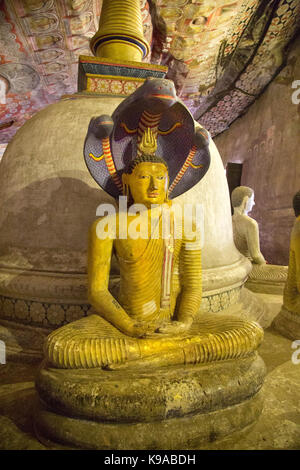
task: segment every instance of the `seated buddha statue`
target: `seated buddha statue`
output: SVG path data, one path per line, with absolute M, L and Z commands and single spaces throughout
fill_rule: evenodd
M 196 128 L 192 117 L 186 107 L 177 100 L 173 83 L 167 80 L 149 80 L 119 106 L 111 117 L 105 115 L 92 119 L 87 134 L 84 153 L 89 171 L 100 186 L 116 199 L 121 195 L 127 198 L 128 206 L 116 214 L 112 212 L 94 222 L 90 230 L 88 254 L 88 297 L 95 313 L 59 328 L 48 336 L 45 346 L 45 354 L 48 364 L 57 368 L 105 368 L 110 370 L 125 367 L 154 367 L 175 364 L 202 363 L 244 356 L 254 353 L 264 334 L 258 324 L 239 319 L 219 316 L 207 318 L 198 317 L 202 293 L 201 270 L 201 240 L 195 217 L 178 215 L 173 209 L 172 198 L 188 190 L 204 176 L 210 165 L 209 134 L 201 127 Z M 111 293 L 108 287 L 112 252 L 116 255 L 120 270 L 119 292 Z M 164 212 L 169 213 L 169 230 L 164 231 Z M 139 224 L 146 228 L 143 235 L 137 236 Z
M 262 265 L 267 263 L 260 250 L 259 233 L 259 228 L 257 222 L 252 218 L 247 215 L 252 209 L 255 204 L 254 199 L 254 192 L 251 188 L 244 186 L 239 186 L 232 191 L 231 198 L 234 211 L 232 218 L 234 241 L 236 246 L 240 252 L 254 264 Z
M 245 285 L 247 289 L 253 292 L 258 293 L 282 295 L 287 273 L 287 267 L 278 265 L 267 264 L 265 259 L 260 249 L 259 230 L 257 222 L 252 218 L 248 214 L 252 209 L 255 204 L 254 199 L 254 190 L 245 186 L 238 186 L 232 192 L 231 198 L 234 211 L 232 219 L 234 242 L 238 250 L 251 261 L 252 267 Z M 262 309 L 267 312 L 270 308 L 260 299 L 260 304 Z M 276 305 L 272 304 L 271 311 L 275 311 L 281 304 L 281 300 L 276 302 Z M 268 322 L 268 315 L 265 315 L 266 321 Z
M 293 206 L 296 219 L 291 233 L 289 262 L 287 279 L 284 290 L 283 299 L 283 306 L 289 311 L 300 315 L 300 191 L 298 191 L 293 199 Z

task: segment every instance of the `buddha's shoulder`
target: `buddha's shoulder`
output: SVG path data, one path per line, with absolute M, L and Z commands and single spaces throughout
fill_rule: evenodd
M 254 218 L 253 220 L 251 216 L 250 218 L 247 214 L 246 216 L 247 218 L 247 222 L 250 227 L 256 227 L 254 228 L 258 227 L 258 224 Z
M 108 239 L 113 240 L 116 238 L 117 228 L 118 226 L 117 221 L 118 219 L 117 214 L 109 214 L 104 216 L 99 217 L 94 221 L 90 227 L 90 235 L 92 238 L 96 237 L 101 240 L 106 240 Z
M 96 231 L 99 224 L 104 225 L 105 223 L 108 224 L 116 223 L 116 222 L 118 218 L 118 214 L 114 214 L 112 213 L 102 216 L 99 217 L 91 224 L 90 229 L 92 231 Z
M 245 225 L 246 225 L 250 228 L 257 228 L 258 226 L 258 224 L 256 220 L 252 218 L 247 215 L 242 215 Z
M 248 223 L 257 223 L 254 219 L 249 216 L 245 214 L 233 214 L 232 216 L 232 220 L 237 221 Z
M 132 218 L 129 218 L 127 213 L 121 213 L 117 212 L 115 213 L 111 213 L 104 216 L 99 217 L 91 224 L 90 230 L 91 234 L 95 234 L 102 230 L 106 232 L 113 233 L 116 235 L 112 238 L 116 238 L 116 236 L 119 232 L 119 228 L 123 226 L 126 229 Z

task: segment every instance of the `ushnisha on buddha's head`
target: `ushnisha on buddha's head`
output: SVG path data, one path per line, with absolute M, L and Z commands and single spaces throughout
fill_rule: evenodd
M 255 205 L 254 198 L 254 193 L 253 189 L 250 188 L 245 186 L 240 186 L 235 188 L 232 192 L 231 197 L 232 205 L 234 209 L 234 212 L 238 212 L 246 214 L 251 211 L 254 205 Z
M 295 216 L 295 217 L 299 217 L 300 215 L 300 189 L 295 195 L 293 199 L 293 205 Z

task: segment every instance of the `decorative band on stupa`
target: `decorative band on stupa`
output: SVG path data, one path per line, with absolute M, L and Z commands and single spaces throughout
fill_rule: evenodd
M 101 49 L 102 49 L 104 45 L 113 45 L 117 47 L 121 44 L 124 45 L 137 48 L 142 54 L 143 60 L 148 54 L 148 49 L 144 43 L 136 38 L 127 36 L 117 35 L 106 35 L 108 36 L 94 37 L 93 44 L 91 41 L 91 49 L 95 56 L 103 57 L 101 56 L 107 57 L 107 54 L 103 53 Z

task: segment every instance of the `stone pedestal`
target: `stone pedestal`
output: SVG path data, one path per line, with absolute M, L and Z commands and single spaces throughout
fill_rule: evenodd
M 294 312 L 288 311 L 283 305 L 281 310 L 273 322 L 272 326 L 280 333 L 284 336 L 292 340 L 300 340 L 300 315 Z
M 36 386 L 40 397 L 40 402 L 36 409 L 35 418 L 35 427 L 37 435 L 43 443 L 56 442 L 69 446 L 90 449 L 179 449 L 217 440 L 255 422 L 262 410 L 262 396 L 260 391 L 265 375 L 265 367 L 261 358 L 255 353 L 251 353 L 248 357 L 204 365 L 192 365 L 165 367 L 149 370 L 145 369 L 109 371 L 96 369 L 84 370 L 65 370 L 42 367 L 37 378 Z
M 282 306 L 283 298 L 283 292 L 285 284 L 287 278 L 288 266 L 274 265 L 267 264 L 261 265 L 253 264 L 247 280 L 245 286 L 247 293 L 247 297 L 251 298 L 251 303 L 255 302 L 259 311 L 261 312 L 261 315 L 256 318 L 263 328 L 268 328 L 274 319 L 279 313 Z
M 267 264 L 261 265 L 253 264 L 252 270 L 250 271 L 248 279 L 245 285 L 248 289 L 256 293 L 260 293 L 276 295 L 283 295 L 284 286 L 287 279 L 288 266 L 274 265 Z

